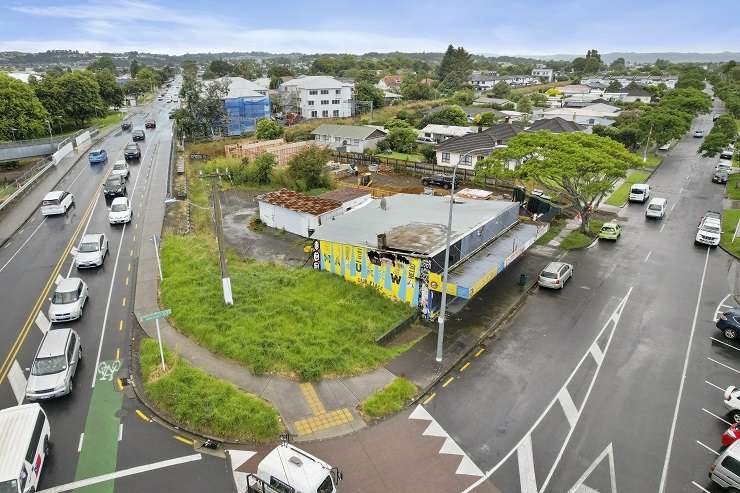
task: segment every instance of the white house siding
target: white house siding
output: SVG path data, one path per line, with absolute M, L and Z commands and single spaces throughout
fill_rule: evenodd
M 375 148 L 379 142 L 383 140 L 386 137 L 382 137 L 373 139 L 352 139 L 327 135 L 315 135 L 315 143 L 326 145 L 336 150 L 341 147 L 346 147 L 347 152 L 354 152 L 361 153 L 365 150 Z M 338 137 L 340 140 L 336 141 Z

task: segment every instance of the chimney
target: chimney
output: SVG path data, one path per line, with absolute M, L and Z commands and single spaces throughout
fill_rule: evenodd
M 377 240 L 378 248 L 381 249 L 387 249 L 387 240 L 386 235 L 385 233 L 381 233 L 377 235 Z

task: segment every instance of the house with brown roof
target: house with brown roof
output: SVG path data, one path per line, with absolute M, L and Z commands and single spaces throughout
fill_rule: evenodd
M 387 75 L 381 79 L 375 86 L 385 91 L 397 91 L 400 87 L 404 79 L 404 75 Z
M 259 213 L 260 220 L 266 225 L 273 228 L 283 230 L 304 237 L 310 237 L 318 226 L 339 216 L 346 212 L 341 201 L 307 195 L 286 189 L 282 189 L 277 191 L 269 192 L 258 197 Z

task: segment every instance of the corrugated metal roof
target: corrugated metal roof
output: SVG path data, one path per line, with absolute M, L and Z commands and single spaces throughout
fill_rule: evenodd
M 0 411 L 0 444 L 4 444 L 0 448 L 0 481 L 12 480 L 18 478 L 25 455 L 27 445 L 31 439 L 40 407 L 38 403 L 32 403 L 8 408 Z
M 295 211 L 316 215 L 322 214 L 338 208 L 342 206 L 340 202 L 307 195 L 286 189 L 267 193 L 258 198 L 259 201 L 278 206 Z
M 464 126 L 443 125 L 437 124 L 427 124 L 422 130 L 422 132 L 429 133 L 454 136 L 461 136 L 476 132 L 476 129 L 470 127 Z
M 314 135 L 322 135 L 335 136 L 343 138 L 356 139 L 364 140 L 371 136 L 374 133 L 379 131 L 373 127 L 356 125 L 322 124 L 311 132 Z
M 326 76 L 299 76 L 283 83 L 283 86 L 295 86 L 304 89 L 327 89 L 347 87 L 352 87 L 353 83 L 342 82 L 332 77 Z

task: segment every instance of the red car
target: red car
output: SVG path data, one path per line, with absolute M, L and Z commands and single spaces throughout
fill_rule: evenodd
M 149 129 L 152 128 L 156 128 L 156 124 L 155 120 L 151 119 L 145 121 L 145 128 Z
M 739 423 L 733 423 L 722 435 L 721 439 L 723 447 L 727 447 L 729 446 L 740 438 L 740 430 L 738 430 Z

